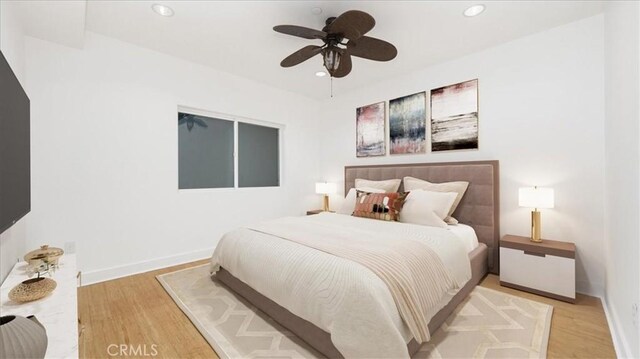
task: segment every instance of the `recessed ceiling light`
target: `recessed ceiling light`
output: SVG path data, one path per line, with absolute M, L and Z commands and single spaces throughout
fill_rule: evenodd
M 479 4 L 478 5 L 474 5 L 466 9 L 463 14 L 467 17 L 473 17 L 478 15 L 482 13 L 485 9 L 485 5 Z
M 327 75 L 326 72 L 322 71 L 319 71 L 315 73 L 315 76 L 319 77 L 323 77 Z
M 318 7 L 313 7 L 311 10 L 312 14 L 319 15 L 323 12 L 322 8 Z
M 152 7 L 153 11 L 162 16 L 166 17 L 170 17 L 174 15 L 174 10 L 169 7 L 164 5 L 158 4 L 153 4 Z

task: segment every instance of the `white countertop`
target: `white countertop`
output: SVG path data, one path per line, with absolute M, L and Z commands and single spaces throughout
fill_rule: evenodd
M 77 295 L 77 279 L 76 258 L 74 254 L 65 254 L 59 260 L 59 267 L 51 276 L 57 283 L 56 289 L 47 297 L 31 302 L 18 304 L 9 300 L 8 293 L 16 285 L 29 278 L 26 273 L 27 262 L 18 262 L 9 274 L 0 288 L 0 316 L 13 315 L 25 316 L 34 315 L 43 324 L 47 331 L 48 343 L 46 358 L 64 359 L 69 358 L 78 358 L 78 328 Z

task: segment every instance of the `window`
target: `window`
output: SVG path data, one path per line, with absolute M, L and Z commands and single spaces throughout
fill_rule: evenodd
M 279 186 L 279 130 L 275 128 L 239 122 L 238 127 L 238 181 L 239 187 L 254 187 Z
M 223 188 L 270 187 L 280 185 L 280 127 L 249 120 L 242 120 L 227 116 L 220 116 L 194 111 L 178 111 L 178 145 L 179 189 Z

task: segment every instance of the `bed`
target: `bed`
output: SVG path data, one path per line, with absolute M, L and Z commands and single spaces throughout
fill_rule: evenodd
M 295 292 L 291 283 L 281 283 L 282 273 L 266 276 L 264 272 L 282 267 L 291 272 L 291 261 L 303 261 L 298 266 L 309 266 L 306 255 L 325 256 L 322 268 L 322 272 L 331 272 L 332 268 L 325 265 L 330 255 L 295 243 L 287 243 L 272 232 L 255 228 L 236 234 L 236 241 L 225 241 L 228 254 L 222 260 L 213 258 L 220 263 L 213 277 L 224 284 L 302 339 L 323 355 L 330 358 L 337 358 L 357 356 L 383 356 L 407 357 L 415 353 L 421 346 L 408 332 L 404 323 L 391 307 L 393 303 L 379 285 L 361 298 L 362 306 L 377 305 L 363 314 L 355 314 L 337 310 L 328 314 L 322 311 L 334 311 L 336 298 L 347 295 L 323 283 L 315 284 L 319 291 L 315 293 Z M 477 244 L 452 245 L 465 248 L 470 270 L 469 279 L 452 294 L 444 299 L 429 316 L 428 329 L 431 333 L 438 329 L 455 308 L 473 289 L 487 272 L 498 273 L 499 237 L 499 170 L 497 161 L 406 164 L 401 165 L 345 166 L 345 193 L 354 187 L 355 179 L 384 180 L 409 176 L 434 182 L 469 181 L 469 188 L 453 215 L 461 222 L 457 235 L 414 227 L 409 231 L 423 237 L 436 238 L 436 243 L 447 243 L 451 241 L 443 240 L 437 241 L 439 236 L 456 236 L 462 238 L 471 231 L 477 239 Z M 355 232 L 365 225 L 363 221 L 378 221 L 337 215 L 325 214 L 305 220 L 306 225 L 322 228 L 336 224 Z M 374 223 L 383 232 L 395 233 L 415 225 Z M 354 340 L 345 344 L 345 335 L 341 338 L 339 334 L 345 331 L 340 327 L 349 327 L 349 323 L 344 323 L 343 316 L 350 316 L 349 321 L 366 323 L 356 328 L 346 328 L 352 330 L 346 338 Z M 360 327 L 377 326 L 377 321 L 386 321 L 379 326 L 380 333 L 359 333 Z M 277 243 L 279 252 L 270 253 L 269 242 Z M 351 264 L 336 261 L 336 271 Z M 298 279 L 302 281 L 316 281 L 315 277 L 308 276 Z M 368 351 L 359 352 L 351 349 L 366 346 Z M 248 243 L 247 247 L 239 247 L 243 241 Z M 292 252 L 296 255 L 285 260 Z M 372 338 L 366 342 L 367 334 Z M 334 306 L 326 306 L 327 301 Z

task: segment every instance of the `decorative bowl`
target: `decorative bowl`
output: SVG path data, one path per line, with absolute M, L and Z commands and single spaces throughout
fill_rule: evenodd
M 11 289 L 8 295 L 11 300 L 19 303 L 28 302 L 43 298 L 53 291 L 56 288 L 57 284 L 52 278 L 39 277 L 26 280 Z
M 51 265 L 55 266 L 58 264 L 58 260 L 65 252 L 60 248 L 53 247 L 49 247 L 49 245 L 43 245 L 38 249 L 31 251 L 24 256 L 24 260 L 27 261 L 30 266 L 36 267 L 45 262 Z

